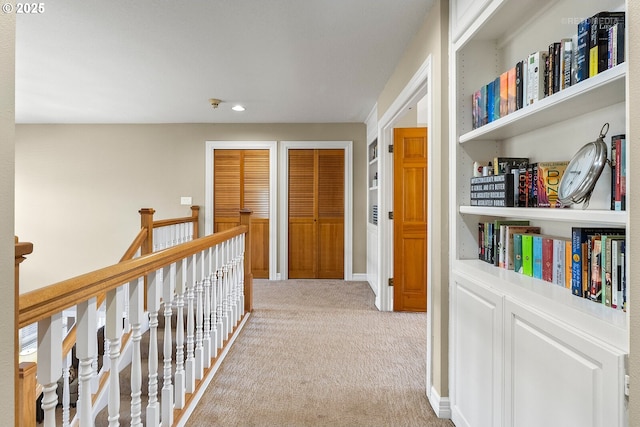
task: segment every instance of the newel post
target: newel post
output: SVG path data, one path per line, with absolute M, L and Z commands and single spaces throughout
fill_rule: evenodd
M 141 255 L 149 254 L 153 252 L 153 216 L 156 211 L 152 208 L 142 208 L 139 212 L 141 216 L 141 228 L 147 228 L 147 236 L 141 246 Z
M 195 239 L 199 238 L 199 213 L 200 207 L 198 206 L 191 206 L 192 215 L 193 221 L 193 237 L 194 241 Z
M 247 232 L 245 236 L 244 255 L 244 308 L 245 312 L 251 312 L 253 308 L 252 292 L 253 288 L 252 283 L 253 278 L 251 265 L 252 267 L 251 255 L 252 251 L 251 240 L 251 217 L 252 211 L 248 209 L 242 209 L 240 212 L 240 225 L 247 225 Z

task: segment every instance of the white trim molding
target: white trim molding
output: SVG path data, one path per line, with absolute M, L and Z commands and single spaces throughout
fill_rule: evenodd
M 378 122 L 378 145 L 380 154 L 386 152 L 386 147 L 393 144 L 393 130 L 397 122 L 424 97 L 427 96 L 427 171 L 433 171 L 432 138 L 434 121 L 433 117 L 432 58 L 430 54 L 405 87 L 387 110 Z M 393 288 L 385 285 L 386 280 L 393 276 L 393 244 L 386 244 L 394 241 L 392 221 L 385 220 L 385 216 L 381 214 L 378 226 L 378 287 L 379 291 L 376 295 L 376 305 L 380 311 L 393 311 Z M 380 204 L 379 213 L 385 213 L 393 210 L 393 160 L 391 156 L 381 155 L 379 159 L 380 178 L 378 183 L 382 193 L 379 199 Z M 433 306 L 432 290 L 434 281 L 432 277 L 433 271 L 431 263 L 431 257 L 427 256 L 427 348 L 426 391 L 430 390 L 432 386 L 433 371 L 432 342 Z M 427 254 L 432 254 L 431 229 L 433 213 L 432 188 L 434 180 L 428 177 L 427 184 Z
M 353 141 L 280 141 L 280 190 L 281 194 L 280 201 L 280 276 L 282 280 L 288 280 L 288 149 L 343 149 L 345 156 L 344 194 L 345 198 L 344 223 L 344 280 L 352 280 L 353 234 Z
M 451 419 L 451 406 L 449 398 L 447 397 L 442 398 L 436 390 L 432 387 L 430 392 L 427 396 L 430 404 L 436 415 L 440 418 Z
M 213 227 L 214 217 L 213 212 L 214 190 L 214 162 L 213 151 L 217 149 L 269 149 L 269 175 L 270 173 L 269 184 L 270 197 L 269 204 L 269 280 L 277 280 L 277 249 L 278 231 L 277 226 L 278 222 L 277 195 L 277 141 L 206 141 L 205 148 L 205 160 L 206 164 L 205 175 L 205 210 L 204 214 L 205 222 L 205 235 L 209 235 L 213 233 Z

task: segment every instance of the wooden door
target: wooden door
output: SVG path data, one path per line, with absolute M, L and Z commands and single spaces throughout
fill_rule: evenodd
M 234 150 L 220 149 L 214 151 L 214 232 L 222 231 L 239 225 L 239 211 L 244 208 L 252 210 L 251 242 L 252 271 L 255 278 L 269 278 L 269 150 Z
M 344 278 L 344 151 L 339 149 L 291 149 L 289 153 L 289 235 L 288 278 Z
M 426 128 L 394 128 L 394 274 L 394 311 L 426 311 L 427 295 L 427 143 Z

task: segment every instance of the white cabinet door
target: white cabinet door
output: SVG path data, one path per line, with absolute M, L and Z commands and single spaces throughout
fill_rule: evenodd
M 556 320 L 527 308 L 507 297 L 504 302 L 505 324 L 505 393 L 504 418 L 505 426 L 530 427 L 546 426 L 581 427 L 624 426 L 624 352 L 597 341 L 578 331 L 563 326 Z
M 457 427 L 484 426 L 500 427 L 501 421 L 502 369 L 503 323 L 502 306 L 502 296 L 464 277 L 454 274 L 452 279 L 450 325 L 451 337 L 451 391 L 452 419 Z

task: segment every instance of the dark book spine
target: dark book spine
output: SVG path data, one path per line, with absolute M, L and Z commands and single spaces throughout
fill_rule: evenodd
M 555 42 L 553 45 L 553 52 L 554 56 L 553 61 L 553 93 L 559 92 L 561 88 L 561 66 L 562 62 L 561 53 L 561 43 Z
M 588 61 L 590 45 L 590 19 L 585 19 L 578 24 L 577 46 L 576 57 L 576 64 L 577 68 L 576 73 L 576 82 L 579 82 L 589 77 L 589 61 Z
M 625 12 L 601 12 L 591 17 L 590 34 L 589 69 L 590 77 L 606 70 L 608 66 L 608 29 L 619 22 L 624 28 L 625 22 Z
M 525 62 L 521 61 L 516 64 L 516 105 L 515 107 L 517 111 L 523 107 L 523 86 L 524 82 L 523 75 L 523 68 Z
M 554 43 L 551 43 L 548 48 L 547 64 L 545 72 L 547 77 L 546 80 L 546 96 L 552 95 L 554 92 L 554 56 L 555 50 Z

